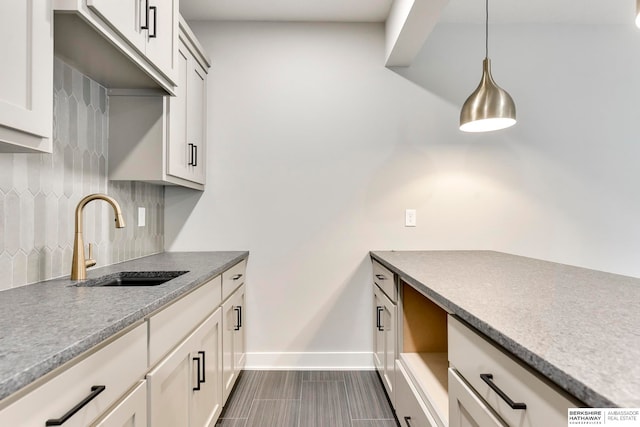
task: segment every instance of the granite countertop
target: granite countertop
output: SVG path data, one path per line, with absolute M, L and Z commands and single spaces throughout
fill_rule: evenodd
M 640 407 L 640 279 L 491 251 L 375 251 L 371 256 L 398 274 L 407 283 L 490 338 L 519 359 L 572 395 L 592 407 Z
M 88 279 L 123 271 L 185 271 L 189 272 L 161 285 L 148 287 L 77 287 L 67 278 L 55 279 L 0 292 L 0 400 L 15 392 L 120 331 L 141 320 L 147 315 L 214 277 L 248 256 L 248 252 L 176 252 L 158 254 L 101 268 L 87 270 Z

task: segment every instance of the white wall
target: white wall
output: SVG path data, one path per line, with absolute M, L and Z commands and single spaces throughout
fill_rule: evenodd
M 369 24 L 194 23 L 193 29 L 213 59 L 209 82 L 209 135 L 207 189 L 202 193 L 166 188 L 165 240 L 168 250 L 250 250 L 248 300 L 250 365 L 258 366 L 359 366 L 370 363 L 371 334 L 373 318 L 368 250 L 382 249 L 493 249 L 640 276 L 640 215 L 637 160 L 640 146 L 633 132 L 640 111 L 635 102 L 640 65 L 631 52 L 637 52 L 640 35 L 615 28 L 501 27 L 491 31 L 495 79 L 515 97 L 520 121 L 515 128 L 488 135 L 465 135 L 456 130 L 460 105 L 479 81 L 483 51 L 482 31 L 475 26 L 438 25 L 413 67 L 402 70 L 385 69 L 383 25 Z M 404 208 L 417 208 L 418 228 L 403 228 Z

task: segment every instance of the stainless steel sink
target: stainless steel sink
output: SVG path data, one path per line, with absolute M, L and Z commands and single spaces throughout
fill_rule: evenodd
M 157 286 L 173 279 L 183 274 L 187 273 L 187 271 L 138 271 L 134 272 L 121 272 L 108 275 L 97 278 L 86 280 L 75 285 L 78 287 L 112 287 L 117 286 L 121 287 L 134 286 Z

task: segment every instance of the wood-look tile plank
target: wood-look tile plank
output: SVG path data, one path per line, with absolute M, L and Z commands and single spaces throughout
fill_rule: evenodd
M 246 370 L 242 371 L 222 411 L 221 418 L 242 418 L 246 419 L 249 415 L 249 411 L 257 389 L 257 385 L 263 375 L 263 371 Z
M 256 399 L 253 402 L 248 420 L 245 427 L 299 427 L 300 404 L 300 400 L 286 399 Z
M 302 391 L 300 415 L 300 426 L 309 427 L 351 427 L 351 422 L 346 393 L 345 386 L 343 381 L 305 381 L 302 385 Z
M 379 420 L 352 420 L 352 427 L 399 427 L 395 419 L 381 419 Z
M 394 418 L 391 408 L 379 378 L 375 371 L 346 371 L 345 378 L 346 391 L 349 403 L 351 418 L 355 420 L 390 419 Z
M 261 371 L 261 375 L 256 385 L 255 399 L 299 399 L 301 391 L 303 371 Z
M 303 371 L 303 381 L 344 381 L 344 371 L 322 371 Z

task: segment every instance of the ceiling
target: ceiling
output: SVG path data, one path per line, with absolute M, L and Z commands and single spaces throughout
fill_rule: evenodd
M 349 22 L 381 22 L 385 20 L 393 0 L 180 0 L 181 13 L 189 20 L 239 20 L 262 21 L 326 21 Z M 621 24 L 632 23 L 635 15 L 635 0 L 490 0 L 490 21 L 504 23 L 532 23 Z M 482 23 L 484 18 L 484 0 L 450 0 L 441 17 L 441 22 Z
M 299 21 L 352 22 L 381 22 L 385 20 L 393 0 L 180 0 L 180 11 L 187 20 L 234 20 L 265 21 Z

